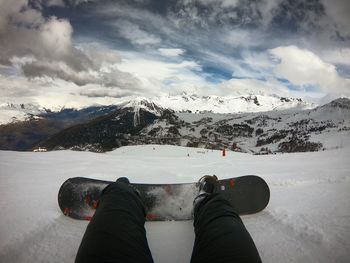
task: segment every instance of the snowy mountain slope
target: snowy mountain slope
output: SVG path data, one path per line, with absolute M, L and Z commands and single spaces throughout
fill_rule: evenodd
M 72 262 L 88 222 L 73 220 L 62 215 L 57 204 L 57 194 L 60 186 L 68 177 L 83 176 L 108 180 L 113 180 L 120 175 L 129 177 L 132 182 L 167 183 L 196 181 L 202 174 L 217 174 L 221 179 L 246 174 L 259 174 L 270 184 L 271 194 L 270 204 L 262 213 L 242 217 L 257 246 L 263 262 L 348 262 L 350 241 L 350 207 L 348 201 L 350 197 L 350 164 L 348 160 L 350 148 L 318 152 L 260 156 L 231 152 L 223 159 L 220 151 L 200 150 L 194 148 L 170 146 L 148 145 L 123 147 L 105 154 L 65 151 L 41 153 L 0 152 L 0 190 L 2 194 L 0 205 L 2 216 L 0 223 L 0 262 Z M 154 222 L 146 223 L 147 236 L 155 262 L 189 262 L 194 240 L 192 221 L 184 222 Z
M 102 107 L 91 107 L 79 110 L 71 109 L 62 109 L 56 113 L 48 110 L 44 113 L 41 113 L 37 115 L 31 115 L 27 121 L 17 121 L 4 125 L 0 125 L 0 150 L 33 150 L 36 144 L 73 125 L 77 125 L 110 113 L 116 111 L 116 106 L 106 106 Z
M 309 110 L 302 110 L 292 109 L 275 111 L 252 113 L 220 114 L 209 112 L 194 113 L 184 112 L 174 112 L 144 100 L 126 104 L 121 108 L 110 114 L 90 121 L 82 125 L 73 126 L 40 143 L 38 146 L 44 147 L 50 150 L 65 149 L 86 150 L 102 152 L 126 145 L 153 144 L 167 144 L 212 149 L 219 149 L 226 148 L 231 150 L 248 152 L 259 154 L 282 152 L 292 152 L 315 151 L 339 147 L 349 143 L 350 133 L 350 109 L 346 106 L 350 100 L 346 99 L 338 99 L 329 104 Z M 328 138 L 339 138 L 337 142 Z
M 260 113 L 225 114 L 203 113 L 196 114 L 186 113 L 177 113 L 178 120 L 171 121 L 160 118 L 143 130 L 141 134 L 144 138 L 151 139 L 149 137 L 155 138 L 152 142 L 157 142 L 157 138 L 174 138 L 167 141 L 173 144 L 187 146 L 192 146 L 213 149 L 219 149 L 226 148 L 236 150 L 238 149 L 254 153 L 310 151 L 340 147 L 350 143 L 350 107 L 348 107 L 350 100 L 346 99 L 338 99 L 326 105 L 309 110 L 290 110 L 272 111 Z M 333 138 L 338 138 L 338 140 L 330 140 Z
M 160 107 L 173 110 L 177 112 L 189 111 L 194 113 L 203 112 L 226 113 L 253 112 L 258 112 L 288 109 L 300 109 L 298 110 L 315 108 L 317 105 L 306 102 L 298 98 L 289 98 L 272 95 L 250 95 L 228 96 L 223 97 L 217 96 L 200 96 L 193 94 L 192 95 L 185 93 L 180 95 L 168 96 L 161 96 L 153 98 L 139 97 L 131 100 L 122 104 L 135 105 L 135 102 L 145 102 L 154 103 L 160 106 Z
M 46 110 L 42 107 L 36 104 L 28 103 L 30 104 L 17 104 L 7 103 L 3 103 L 1 104 L 0 105 L 0 125 L 15 122 L 24 121 L 33 118 L 40 118 L 37 116 L 46 113 Z
M 142 97 L 128 97 L 116 100 L 113 106 L 123 107 L 142 108 L 146 108 L 156 114 L 160 114 L 162 108 L 177 111 L 184 111 L 199 112 L 203 111 L 219 113 L 255 112 L 275 110 L 288 109 L 308 109 L 316 107 L 317 105 L 309 103 L 297 98 L 290 98 L 280 97 L 273 95 L 245 95 L 220 97 L 218 96 L 204 96 L 190 95 L 183 93 L 182 95 L 168 96 L 162 96 L 150 98 Z M 45 117 L 45 112 L 59 112 L 65 109 L 62 105 L 52 105 L 49 110 L 37 104 L 30 103 L 24 104 L 8 103 L 4 103 L 0 105 L 0 125 L 13 122 L 24 121 L 32 118 Z M 91 105 L 86 105 L 86 108 L 91 108 Z M 80 105 L 76 110 L 82 110 Z
M 128 107 L 126 108 L 118 109 L 111 113 L 94 119 L 86 123 L 72 126 L 52 136 L 38 145 L 39 146 L 47 148 L 49 150 L 55 149 L 56 150 L 68 149 L 81 150 L 87 150 L 99 152 L 109 151 L 122 146 L 128 145 L 129 138 L 139 133 L 142 128 L 151 124 L 158 118 L 158 116 L 142 108 L 132 108 Z

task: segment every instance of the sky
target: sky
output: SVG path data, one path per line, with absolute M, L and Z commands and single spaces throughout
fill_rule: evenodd
M 163 95 L 176 95 L 184 93 L 202 95 L 235 96 L 247 94 L 260 94 L 299 97 L 309 101 L 322 103 L 338 97 L 350 97 L 350 5 L 348 0 L 161 0 L 0 0 L 0 103 L 36 103 L 43 106 L 83 107 L 95 104 L 111 104 L 128 97 L 139 96 L 153 97 Z

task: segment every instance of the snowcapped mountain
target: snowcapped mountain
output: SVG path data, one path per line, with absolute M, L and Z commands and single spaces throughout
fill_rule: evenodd
M 47 112 L 46 109 L 37 104 L 30 103 L 26 104 L 25 104 L 24 104 L 2 103 L 4 104 L 0 104 L 0 125 L 3 124 L 14 122 L 23 121 L 33 118 L 37 118 L 38 115 L 44 114 Z
M 191 112 L 195 113 L 204 112 L 223 113 L 258 112 L 289 109 L 309 109 L 314 108 L 318 105 L 312 103 L 306 102 L 298 98 L 279 97 L 274 95 L 246 95 L 219 97 L 220 96 L 200 96 L 193 94 L 182 93 L 181 95 L 169 96 L 161 96 L 152 98 L 140 97 L 130 97 L 116 101 L 113 105 L 118 107 L 127 108 L 134 108 L 136 112 L 141 108 L 145 109 L 159 116 L 161 114 L 162 108 L 166 109 L 170 109 L 176 112 Z M 24 104 L 5 103 L 0 105 L 0 125 L 15 122 L 29 120 L 35 118 L 40 118 L 48 112 L 59 112 L 67 109 L 61 106 L 53 105 L 48 109 L 32 103 Z M 95 106 L 98 107 L 105 107 L 103 106 Z M 92 108 L 90 106 L 86 108 Z
M 276 110 L 293 109 L 311 109 L 316 107 L 316 104 L 306 102 L 298 98 L 292 98 L 262 95 L 228 96 L 224 97 L 214 96 L 199 96 L 194 94 L 190 95 L 186 93 L 182 93 L 181 95 L 169 96 L 162 96 L 154 98 L 147 98 L 143 97 L 135 98 L 129 101 L 121 103 L 120 105 L 134 107 L 137 105 L 140 107 L 147 107 L 148 109 L 160 107 L 170 109 L 179 112 L 186 112 L 186 111 L 195 113 L 202 112 L 225 113 L 259 112 Z
M 187 112 L 178 112 L 168 109 L 164 109 L 148 101 L 141 100 L 137 103 L 126 104 L 112 113 L 103 116 L 81 125 L 76 125 L 53 136 L 39 145 L 50 150 L 57 149 L 65 149 L 86 150 L 102 152 L 127 145 L 148 144 L 167 144 L 212 149 L 220 149 L 225 148 L 236 151 L 243 151 L 258 154 L 285 152 L 315 151 L 340 147 L 346 144 L 350 144 L 350 114 L 349 99 L 338 99 L 326 105 L 309 110 L 300 110 L 292 109 L 275 111 L 248 113 L 222 114 L 210 112 L 193 113 Z
M 144 144 L 167 144 L 214 149 L 220 149 L 225 148 L 254 153 L 265 153 L 307 151 L 314 151 L 339 147 L 348 142 L 350 124 L 349 107 L 349 99 L 343 98 L 319 107 L 296 98 L 284 98 L 275 96 L 253 95 L 227 98 L 222 98 L 213 96 L 201 97 L 194 95 L 183 94 L 179 96 L 157 97 L 157 99 L 135 98 L 121 102 L 117 105 L 91 107 L 79 110 L 71 109 L 63 109 L 57 112 L 41 109 L 37 106 L 21 105 L 5 105 L 6 107 L 21 111 L 29 116 L 25 122 L 16 122 L 6 125 L 0 125 L 0 149 L 13 150 L 30 150 L 37 146 L 46 147 L 50 150 L 55 149 L 65 149 L 88 150 L 102 152 L 127 145 Z
M 130 101 L 128 101 L 118 104 L 119 107 L 124 108 L 133 108 L 134 110 L 134 112 L 139 112 L 141 108 L 142 109 L 143 109 L 156 115 L 156 116 L 160 116 L 166 107 L 162 107 L 151 100 L 147 100 L 149 99 L 138 97 L 140 98 L 136 98 Z

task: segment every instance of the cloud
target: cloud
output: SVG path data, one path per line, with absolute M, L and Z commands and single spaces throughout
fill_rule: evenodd
M 229 96 L 252 95 L 273 95 L 286 96 L 290 96 L 293 94 L 288 90 L 289 89 L 277 81 L 273 79 L 266 81 L 259 80 L 255 79 L 230 79 L 232 80 L 225 81 L 219 84 L 214 86 L 215 90 L 220 93 L 218 94 L 224 96 L 231 95 Z
M 140 95 L 130 90 L 121 89 L 113 87 L 114 88 L 103 87 L 91 85 L 90 85 L 86 87 L 79 94 L 79 95 L 84 96 L 91 98 L 101 98 L 103 99 L 120 98 L 128 96 L 138 95 Z
M 340 77 L 334 65 L 323 61 L 322 59 L 312 52 L 305 49 L 301 49 L 295 46 L 288 46 L 284 47 L 280 47 L 269 50 L 276 60 L 276 66 L 274 70 L 277 76 L 286 79 L 295 85 L 303 86 L 312 85 L 316 85 L 321 88 L 325 92 L 343 92 L 349 94 L 350 88 L 350 80 Z
M 206 83 L 205 79 L 200 76 L 201 66 L 196 61 L 186 60 L 175 62 L 160 60 L 133 52 L 131 53 L 122 53 L 123 59 L 121 63 L 116 67 L 121 71 L 129 73 L 141 81 L 143 87 L 146 92 L 145 94 L 150 96 L 159 94 L 160 93 L 177 93 L 177 92 L 193 90 L 194 86 L 198 87 Z
M 7 4 L 13 1 L 5 1 L 1 9 L 0 32 L 0 64 L 10 64 L 11 58 L 15 56 L 19 57 L 26 56 L 32 56 L 39 60 L 48 61 L 62 61 L 73 68 L 83 70 L 91 65 L 91 61 L 81 52 L 72 45 L 72 36 L 73 30 L 71 25 L 68 20 L 55 18 L 57 17 L 44 18 L 39 10 L 34 9 L 29 6 L 27 1 L 19 0 L 12 6 Z
M 158 52 L 159 51 L 161 55 L 169 57 L 177 57 L 182 55 L 186 52 L 185 51 L 184 49 L 172 48 L 158 48 Z
M 91 84 L 97 84 L 106 87 L 114 87 L 120 89 L 129 90 L 129 93 L 136 92 L 142 89 L 140 82 L 133 75 L 119 71 L 114 65 L 122 61 L 116 51 L 98 44 L 84 44 L 78 46 L 74 45 L 72 37 L 73 31 L 72 24 L 66 19 L 59 19 L 55 17 L 44 18 L 39 9 L 34 9 L 29 5 L 27 1 L 20 0 L 11 5 L 11 1 L 5 1 L 0 12 L 1 13 L 0 28 L 0 64 L 11 66 L 17 69 L 30 79 L 48 77 L 52 79 L 61 79 L 68 82 L 72 82 L 80 86 Z M 37 4 L 43 4 L 39 0 Z M 147 42 L 145 39 L 143 43 Z
M 247 47 L 258 46 L 259 44 L 260 43 L 252 40 L 255 39 L 257 34 L 260 34 L 257 32 L 255 32 L 247 30 L 240 29 L 236 29 L 234 30 L 229 30 L 225 32 L 228 34 L 223 35 L 221 39 L 220 40 L 225 43 L 232 46 L 233 47 L 238 47 L 243 46 Z
M 210 4 L 219 5 L 224 8 L 227 7 L 237 7 L 239 3 L 239 0 L 197 0 L 197 2 L 202 3 L 200 4 L 206 5 Z M 187 2 L 192 2 L 190 1 L 184 1 Z
M 132 44 L 137 45 L 152 45 L 157 44 L 161 42 L 161 39 L 153 34 L 149 33 L 144 30 L 141 29 L 139 25 L 134 24 L 128 21 L 123 21 L 121 20 L 117 22 L 116 26 L 119 30 L 119 34 L 124 38 L 130 41 Z
M 17 77 L 13 77 L 0 75 L 0 81 L 1 85 L 0 94 L 0 98 L 3 100 L 0 102 L 6 102 L 6 100 L 10 102 L 15 99 L 16 101 L 21 99 L 23 97 L 29 97 L 37 95 L 37 93 L 35 89 L 29 82 L 26 78 L 15 76 Z
M 323 51 L 321 54 L 323 59 L 328 62 L 334 64 L 340 64 L 350 66 L 350 48 L 333 48 L 335 49 Z
M 76 71 L 71 68 L 62 62 L 53 62 L 33 61 L 30 63 L 26 63 L 22 66 L 23 74 L 29 78 L 44 77 L 49 77 L 55 79 L 61 79 L 66 81 L 75 83 L 77 85 L 82 86 L 90 84 L 98 84 L 105 87 L 115 87 L 121 89 L 138 91 L 136 90 L 142 90 L 141 84 L 137 78 L 132 75 L 128 73 L 123 72 L 117 69 L 115 65 L 111 65 L 107 66 L 100 70 Z
M 343 77 L 350 75 L 349 29 L 348 2 L 337 0 L 334 4 L 328 1 L 284 0 L 186 0 L 157 2 L 145 0 L 116 1 L 84 0 L 2 0 L 0 11 L 0 74 L 17 77 L 22 80 L 12 86 L 16 96 L 24 92 L 20 85 L 39 85 L 39 91 L 47 93 L 51 87 L 50 98 L 59 97 L 59 89 L 63 98 L 56 98 L 62 103 L 64 99 L 72 100 L 76 97 L 80 105 L 95 98 L 100 102 L 117 98 L 121 96 L 142 95 L 150 96 L 165 93 L 175 94 L 184 91 L 191 93 L 230 95 L 245 92 L 268 92 L 285 94 L 288 90 L 286 86 L 300 89 L 300 94 L 310 86 L 321 92 L 345 93 L 348 89 L 349 80 Z M 61 10 L 60 18 L 46 15 Z M 38 83 L 45 83 L 49 86 L 44 89 Z M 29 78 L 25 83 L 22 76 Z M 28 87 L 32 93 L 37 91 Z M 94 44 L 87 44 L 87 39 Z M 68 11 L 73 7 L 75 12 Z
M 347 0 L 335 0 L 333 1 L 321 0 L 322 4 L 326 7 L 325 8 L 327 15 L 327 21 L 328 23 L 332 23 L 335 28 L 344 34 L 349 38 L 350 36 L 350 15 L 349 17 L 350 11 L 350 2 Z
M 13 77 L 0 75 L 0 82 L 2 86 L 0 90 L 0 103 L 13 103 L 17 104 L 24 103 L 33 103 L 54 110 L 59 110 L 63 107 L 70 108 L 70 107 L 79 109 L 93 105 L 108 105 L 118 103 L 119 98 L 127 96 L 139 96 L 144 94 L 144 93 L 129 89 L 127 90 L 116 87 L 104 87 L 98 84 L 89 84 L 82 86 L 76 85 L 75 83 L 66 81 L 61 79 L 54 79 L 46 77 L 40 78 L 28 79 L 24 77 Z
M 259 1 L 257 5 L 258 11 L 261 15 L 261 22 L 263 26 L 267 27 L 272 21 L 276 14 L 278 8 L 283 1 L 284 0 L 261 0 L 263 1 Z
M 45 5 L 50 7 L 51 6 L 55 6 L 64 7 L 65 5 L 64 1 L 62 0 L 47 0 L 45 3 Z
M 50 52 L 52 56 L 58 57 L 65 56 L 69 52 L 72 47 L 71 39 L 73 31 L 73 29 L 70 24 L 68 20 L 59 20 L 53 17 L 42 24 L 41 29 L 38 33 L 41 41 L 38 43 L 42 43 L 44 50 L 48 52 L 43 55 L 48 56 Z

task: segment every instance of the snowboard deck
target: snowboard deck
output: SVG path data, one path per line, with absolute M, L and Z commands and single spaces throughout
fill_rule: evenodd
M 146 212 L 146 221 L 188 220 L 192 219 L 192 213 L 193 201 L 198 192 L 198 188 L 197 183 L 171 184 L 145 184 L 131 183 L 140 193 L 144 203 Z M 86 220 L 91 220 L 96 208 L 103 189 L 112 182 L 81 177 L 75 177 L 67 180 L 62 184 L 58 194 L 58 201 L 60 209 L 65 215 L 75 219 Z M 231 204 L 237 213 L 241 215 L 257 213 L 265 208 L 268 204 L 270 197 L 270 191 L 266 182 L 260 177 L 253 175 L 244 176 L 219 180 L 216 192 L 220 192 Z

